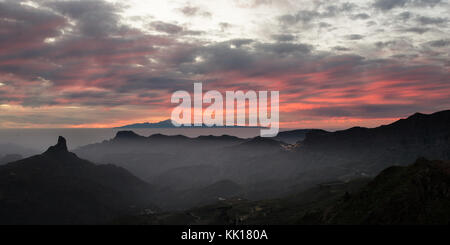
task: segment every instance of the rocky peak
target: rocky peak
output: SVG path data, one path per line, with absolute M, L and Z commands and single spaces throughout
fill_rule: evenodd
M 53 146 L 50 146 L 46 152 L 43 154 L 53 154 L 57 153 L 58 154 L 63 153 L 67 153 L 68 152 L 67 143 L 66 145 L 66 140 L 64 137 L 60 136 L 59 135 L 57 144 Z

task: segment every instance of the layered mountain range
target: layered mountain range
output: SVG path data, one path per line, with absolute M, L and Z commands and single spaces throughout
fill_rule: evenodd
M 177 192 L 188 192 L 194 189 L 204 188 L 218 181 L 229 180 L 242 186 L 242 197 L 253 199 L 277 197 L 308 188 L 322 182 L 338 180 L 345 181 L 360 177 L 372 177 L 390 165 L 406 165 L 421 157 L 446 160 L 450 159 L 450 111 L 442 111 L 430 115 L 416 114 L 388 125 L 372 128 L 357 127 L 335 132 L 314 129 L 286 132 L 278 138 L 260 138 L 242 139 L 230 136 L 203 136 L 196 138 L 190 138 L 183 136 L 167 136 L 158 134 L 147 137 L 141 136 L 129 131 L 118 132 L 115 138 L 100 143 L 89 145 L 76 149 L 75 152 L 82 157 L 98 163 L 112 163 L 130 170 L 133 174 L 150 183 Z M 297 137 L 304 139 L 291 144 L 282 141 L 283 136 L 289 136 L 287 142 Z M 187 208 L 179 203 L 182 206 L 172 208 Z
M 203 136 L 194 138 L 156 134 L 147 137 L 138 135 L 131 131 L 121 131 L 112 139 L 78 148 L 73 153 L 68 151 L 65 138 L 60 137 L 57 143 L 42 154 L 23 159 L 17 155 L 8 155 L 0 170 L 0 224 L 90 224 L 107 223 L 115 220 L 122 224 L 129 221 L 117 217 L 132 217 L 131 222 L 156 223 L 171 223 L 165 217 L 182 217 L 187 214 L 197 219 L 186 223 L 278 223 L 317 223 L 441 223 L 448 219 L 448 164 L 450 157 L 450 111 L 442 111 L 430 115 L 416 114 L 388 125 L 372 128 L 355 128 L 333 132 L 311 129 L 286 133 L 278 138 L 260 138 L 243 139 L 231 136 Z M 421 160 L 410 167 L 400 167 L 413 163 L 420 157 L 445 160 L 441 162 Z M 204 205 L 214 205 L 207 208 L 215 213 L 202 212 Z M 429 206 L 439 210 L 441 214 L 429 211 Z M 198 212 L 208 215 L 203 217 Z

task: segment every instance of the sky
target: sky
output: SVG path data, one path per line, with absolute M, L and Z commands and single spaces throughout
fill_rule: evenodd
M 450 57 L 449 0 L 357 0 L 353 1 L 279 0 L 216 0 L 182 1 L 158 0 L 108 1 L 104 0 L 62 1 L 38 0 L 34 1 L 0 0 L 0 128 L 17 128 L 110 127 L 146 121 L 153 122 L 168 119 L 175 105 L 170 102 L 171 94 L 178 90 L 192 91 L 194 82 L 203 82 L 203 90 L 217 90 L 221 92 L 232 90 L 274 90 L 280 92 L 280 128 L 310 128 L 341 129 L 358 125 L 372 127 L 388 123 L 416 112 L 429 113 L 450 108 L 450 80 L 449 75 Z

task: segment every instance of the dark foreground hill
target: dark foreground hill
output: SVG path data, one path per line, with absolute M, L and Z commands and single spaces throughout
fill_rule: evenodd
M 60 137 L 57 144 L 49 148 L 45 153 L 0 166 L 0 224 L 93 224 L 106 222 L 119 215 L 129 214 L 136 210 L 151 207 L 151 186 L 137 178 L 124 169 L 113 165 L 96 165 L 88 161 L 79 158 L 74 154 L 67 151 L 65 139 Z
M 327 213 L 323 217 L 323 222 L 335 224 L 450 224 L 450 162 L 436 161 L 429 161 L 423 158 L 417 160 L 413 165 L 406 167 L 395 166 L 388 168 L 383 171 L 371 182 L 358 193 L 354 195 L 350 195 L 340 201 Z
M 355 180 L 348 182 L 332 182 L 322 184 L 303 192 L 285 198 L 259 201 L 249 201 L 236 198 L 232 198 L 215 204 L 179 212 L 125 217 L 114 222 L 118 224 L 398 224 L 450 224 L 450 162 L 436 161 L 429 161 L 425 159 L 419 159 L 412 165 L 405 167 L 391 167 L 384 170 L 374 180 L 362 179 Z

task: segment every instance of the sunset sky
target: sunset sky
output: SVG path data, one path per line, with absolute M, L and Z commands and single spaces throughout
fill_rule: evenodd
M 146 121 L 154 122 L 170 118 L 171 109 L 176 105 L 170 103 L 171 94 L 178 90 L 193 91 L 193 82 L 203 82 L 203 90 L 280 90 L 280 127 L 285 128 L 312 128 L 337 129 L 355 126 L 377 126 L 417 112 L 429 113 L 450 108 L 450 31 L 449 27 L 450 5 L 448 0 L 360 0 L 356 1 L 274 0 L 229 0 L 177 1 L 158 0 L 110 1 L 16 1 L 0 1 L 0 128 L 110 127 Z

